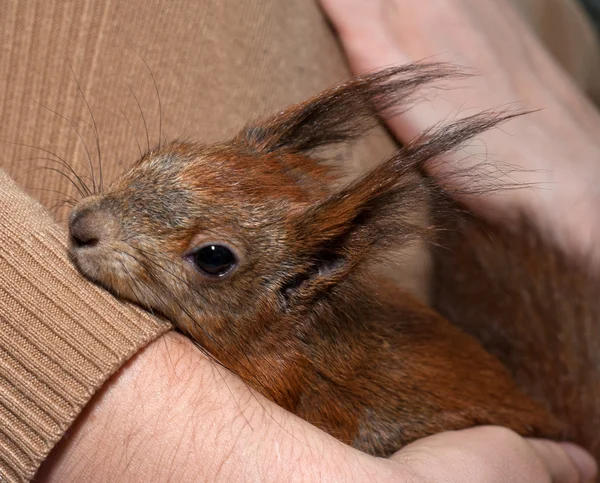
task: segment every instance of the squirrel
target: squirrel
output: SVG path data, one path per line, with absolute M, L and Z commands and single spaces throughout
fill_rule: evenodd
M 518 226 L 503 226 L 479 219 L 453 200 L 453 194 L 427 175 L 424 166 L 519 113 L 485 112 L 429 129 L 362 176 L 341 185 L 327 159 L 327 149 L 359 138 L 384 116 L 404 108 L 423 86 L 461 73 L 452 66 L 436 63 L 415 63 L 358 77 L 267 118 L 249 124 L 231 140 L 215 144 L 175 142 L 155 147 L 104 191 L 82 199 L 69 218 L 70 255 L 82 274 L 119 296 L 167 318 L 211 356 L 261 394 L 346 443 L 375 456 L 389 456 L 408 443 L 431 434 L 485 424 L 505 426 L 525 436 L 574 440 L 600 457 L 599 416 L 595 396 L 599 397 L 600 283 L 584 264 L 565 256 L 524 218 Z M 431 302 L 423 302 L 374 270 L 387 250 L 405 247 L 416 240 L 425 240 L 435 261 L 431 284 Z

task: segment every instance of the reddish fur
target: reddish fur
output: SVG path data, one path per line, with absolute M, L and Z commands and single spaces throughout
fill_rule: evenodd
M 542 403 L 558 417 L 569 424 L 572 438 L 596 455 L 600 456 L 600 413 L 597 406 L 600 393 L 599 362 L 600 358 L 600 280 L 583 261 L 569 258 L 546 242 L 527 221 L 510 228 L 502 227 L 464 216 L 443 240 L 446 250 L 438 250 L 435 286 L 435 303 L 440 312 L 462 329 L 476 337 L 484 347 L 502 361 L 523 391 Z
M 435 304 L 453 323 L 400 288 L 377 276 L 372 269 L 388 249 L 402 247 L 419 237 L 439 243 L 439 228 L 457 215 L 438 185 L 421 174 L 423 165 L 458 147 L 479 133 L 511 117 L 487 112 L 427 133 L 348 186 L 336 189 L 333 176 L 318 159 L 320 148 L 352 140 L 371 126 L 374 112 L 387 112 L 408 99 L 420 85 L 458 73 L 445 65 L 417 64 L 358 78 L 246 129 L 230 142 L 212 146 L 175 143 L 151 152 L 105 192 L 83 201 L 72 214 L 71 233 L 92 235 L 100 241 L 94 247 L 72 247 L 72 255 L 83 273 L 121 296 L 165 315 L 219 361 L 267 397 L 346 442 L 372 454 L 388 455 L 415 439 L 441 431 L 483 424 L 501 424 L 525 435 L 564 438 L 567 426 L 583 425 L 580 409 L 566 410 L 550 392 L 537 391 L 535 377 L 542 377 L 561 390 L 577 391 L 580 379 L 569 379 L 574 373 L 589 374 L 598 368 L 586 367 L 564 344 L 578 344 L 572 340 L 554 341 L 530 351 L 532 356 L 550 359 L 564 352 L 572 360 L 564 373 L 532 370 L 532 377 L 522 378 L 517 364 L 481 333 L 480 318 L 511 320 L 514 327 L 525 327 L 533 321 L 518 304 L 487 306 L 480 301 L 501 300 L 502 292 L 492 290 L 484 298 L 480 283 L 495 283 L 497 267 L 480 269 L 461 245 L 452 248 L 462 257 L 460 265 L 439 257 Z M 227 241 L 240 254 L 241 265 L 228 279 L 206 281 L 185 260 L 186 253 L 198 240 Z M 540 244 L 535 251 L 515 251 L 510 264 L 526 264 L 520 280 L 504 283 L 502 290 L 520 291 L 522 282 L 543 307 L 547 294 L 537 291 L 541 270 L 555 252 L 538 237 Z M 473 235 L 470 241 L 486 249 L 483 255 L 492 261 L 504 259 L 489 238 Z M 521 328 L 502 342 L 516 347 L 529 336 Z M 581 281 L 584 274 L 566 260 L 562 267 Z M 554 297 L 554 303 L 576 303 L 561 296 L 562 285 Z M 414 214 L 428 211 L 441 215 L 441 221 Z M 575 428 L 577 440 L 598 448 L 587 438 Z M 471 284 L 478 292 L 450 291 Z M 478 301 L 477 309 L 463 311 Z M 594 306 L 589 319 L 598 317 Z M 552 367 L 541 362 L 531 367 Z M 508 369 L 491 352 L 497 353 Z

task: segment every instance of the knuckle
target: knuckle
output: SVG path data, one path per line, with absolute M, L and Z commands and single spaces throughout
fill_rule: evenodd
M 518 434 L 509 428 L 497 426 L 484 426 L 481 430 L 486 432 L 485 436 L 489 441 L 493 441 L 497 444 L 503 447 L 517 447 L 521 449 L 527 446 L 526 441 Z

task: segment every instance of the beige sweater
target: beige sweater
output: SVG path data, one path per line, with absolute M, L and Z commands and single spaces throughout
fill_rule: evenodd
M 255 2 L 188 1 L 72 2 L 55 0 L 40 2 L 4 2 L 0 7 L 0 139 L 4 142 L 0 159 L 0 483 L 30 481 L 41 463 L 98 388 L 136 351 L 168 329 L 169 325 L 117 300 L 80 277 L 67 258 L 65 233 L 39 204 L 17 187 L 11 177 L 50 207 L 53 198 L 77 196 L 75 187 L 55 171 L 30 171 L 39 165 L 64 170 L 58 155 L 85 177 L 88 169 L 87 151 L 98 176 L 93 129 L 86 101 L 91 105 L 101 138 L 104 178 L 110 180 L 135 159 L 146 146 L 146 127 L 151 145 L 158 137 L 159 118 L 153 82 L 137 52 L 147 61 L 157 79 L 163 107 L 162 135 L 184 135 L 209 141 L 230 135 L 256 114 L 271 111 L 315 93 L 348 75 L 335 40 L 315 3 L 262 0 Z M 558 55 L 584 87 L 597 75 L 599 43 L 573 0 L 551 0 L 561 8 L 549 11 L 547 0 L 516 1 L 542 33 L 550 31 Z M 556 42 L 558 31 L 565 31 L 564 42 Z M 59 210 L 56 218 L 65 220 L 66 210 Z M 43 149 L 29 148 L 13 143 L 32 144 Z M 131 84 L 138 100 L 131 95 L 126 83 Z M 372 159 L 382 158 L 369 147 Z M 73 64 L 76 83 L 66 60 Z M 136 101 L 145 112 L 143 120 Z
M 140 310 L 120 303 L 104 291 L 90 284 L 79 275 L 66 256 L 64 231 L 55 225 L 40 205 L 27 197 L 4 173 L 0 172 L 0 317 L 0 481 L 25 481 L 31 478 L 38 467 L 100 385 L 140 348 L 170 328 L 168 324 L 151 318 Z

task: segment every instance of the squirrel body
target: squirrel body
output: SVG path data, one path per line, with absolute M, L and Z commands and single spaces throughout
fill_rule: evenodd
M 576 441 L 597 452 L 599 439 L 584 424 L 583 414 L 598 393 L 598 366 L 591 357 L 573 360 L 581 337 L 595 337 L 598 308 L 592 301 L 596 279 L 532 235 L 529 224 L 514 232 L 464 215 L 440 185 L 425 175 L 423 167 L 515 114 L 483 113 L 428 131 L 367 173 L 344 186 L 336 186 L 334 173 L 322 161 L 322 149 L 356 139 L 372 125 L 374 113 L 389 113 L 409 100 L 422 85 L 461 73 L 447 64 L 413 64 L 359 77 L 248 127 L 232 140 L 211 146 L 193 143 L 171 143 L 151 151 L 105 191 L 81 201 L 70 218 L 71 255 L 83 274 L 120 296 L 168 318 L 212 356 L 263 395 L 347 443 L 377 456 L 387 456 L 414 440 L 437 432 L 483 424 L 505 425 L 523 435 L 560 439 L 573 436 Z M 380 276 L 373 268 L 387 250 L 406 246 L 416 240 L 427 240 L 436 258 L 433 301 L 429 305 Z M 580 335 L 564 325 L 580 326 L 550 307 L 556 304 L 586 305 L 585 322 Z M 549 269 L 558 277 L 563 269 L 581 281 L 550 292 L 542 286 Z M 511 352 L 532 340 L 527 324 L 544 335 L 529 361 L 527 350 L 520 351 L 521 361 Z M 524 297 L 514 273 L 499 266 L 498 260 L 521 267 L 528 293 Z M 512 250 L 504 243 L 511 238 L 535 238 L 537 244 Z M 558 353 L 572 358 L 561 365 L 546 362 Z M 568 401 L 574 405 L 566 409 L 562 390 L 576 392 Z M 436 250 L 449 232 L 449 250 Z M 498 251 L 494 246 L 492 232 L 501 240 Z M 525 377 L 519 363 L 532 366 Z M 544 316 L 560 319 L 544 324 Z M 577 310 L 566 315 L 582 317 Z M 545 386 L 536 377 L 548 378 Z M 556 392 L 547 390 L 556 382 Z

